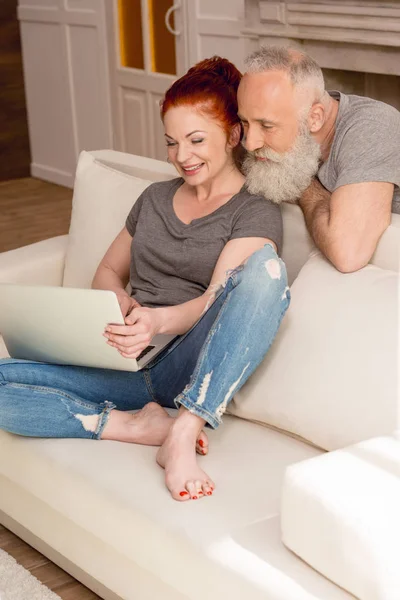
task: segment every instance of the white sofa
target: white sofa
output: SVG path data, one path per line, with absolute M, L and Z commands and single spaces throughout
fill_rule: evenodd
M 163 484 L 163 471 L 155 465 L 156 449 L 111 441 L 29 439 L 0 432 L 0 521 L 107 600 L 221 600 L 261 600 L 399 600 L 400 592 L 398 561 L 400 554 L 400 442 L 396 435 L 399 420 L 398 391 L 399 362 L 398 309 L 400 217 L 395 215 L 369 266 L 355 274 L 341 275 L 313 249 L 298 207 L 284 206 L 284 255 L 292 285 L 292 304 L 267 358 L 234 399 L 222 428 L 210 434 L 210 455 L 200 459 L 218 486 L 213 498 L 181 504 L 172 500 Z M 110 151 L 82 153 L 77 171 L 70 235 L 55 238 L 0 255 L 0 281 L 88 287 L 96 265 L 141 190 L 151 181 L 175 176 L 172 168 L 165 163 Z

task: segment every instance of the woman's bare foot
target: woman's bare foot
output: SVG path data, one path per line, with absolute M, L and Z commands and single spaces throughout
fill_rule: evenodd
M 141 410 L 134 414 L 116 410 L 111 411 L 108 422 L 102 434 L 101 439 L 115 440 L 141 444 L 146 445 L 159 446 L 163 444 L 175 419 L 169 415 L 167 411 L 155 402 L 151 402 L 146 405 Z M 204 455 L 208 453 L 208 439 L 205 433 L 201 430 L 196 443 L 196 450 L 199 454 Z
M 203 420 L 185 410 L 177 418 L 170 429 L 165 441 L 157 453 L 157 463 L 166 470 L 166 484 L 173 498 L 179 501 L 185 501 L 191 499 L 197 499 L 206 495 L 212 495 L 215 485 L 205 472 L 197 466 L 195 450 L 195 442 L 198 431 L 204 424 Z

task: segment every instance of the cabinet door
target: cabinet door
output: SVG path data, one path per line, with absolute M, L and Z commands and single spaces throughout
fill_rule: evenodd
M 32 159 L 31 172 L 33 176 L 68 186 L 73 186 L 76 164 L 80 151 L 112 147 L 112 136 L 104 13 L 104 0 L 19 0 L 18 15 L 20 23 L 30 143 Z
M 107 21 L 109 25 L 108 29 L 110 69 L 115 136 L 114 147 L 120 151 L 166 160 L 166 151 L 160 113 L 159 104 L 166 90 L 176 78 L 186 71 L 186 37 L 183 25 L 183 8 L 179 0 L 114 0 L 108 4 Z M 166 26 L 166 15 L 168 19 Z

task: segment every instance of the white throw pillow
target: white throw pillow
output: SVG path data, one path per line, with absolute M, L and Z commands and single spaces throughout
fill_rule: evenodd
M 304 266 L 292 287 L 292 299 L 290 307 L 270 351 L 255 373 L 236 395 L 229 411 L 238 416 L 267 424 L 296 435 L 326 450 L 334 450 L 369 438 L 392 433 L 398 427 L 399 409 L 399 277 L 397 273 L 370 265 L 355 273 L 341 275 L 319 252 L 315 252 Z
M 89 288 L 93 277 L 99 263 L 109 246 L 123 227 L 128 213 L 141 193 L 150 185 L 151 181 L 141 179 L 101 163 L 90 154 L 82 151 L 78 164 L 73 197 L 73 207 L 65 265 L 63 285 L 68 287 Z
M 399 567 L 400 545 L 400 442 L 397 436 L 385 436 L 367 441 L 289 466 L 286 470 L 282 491 L 281 520 L 282 539 L 286 546 L 317 571 L 361 600 L 400 600 L 400 571 Z

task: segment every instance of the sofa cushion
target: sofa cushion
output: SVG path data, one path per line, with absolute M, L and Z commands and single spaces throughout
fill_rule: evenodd
M 268 424 L 296 435 L 326 450 L 333 450 L 369 438 L 393 432 L 398 425 L 398 379 L 399 349 L 398 338 L 399 316 L 399 275 L 393 271 L 384 270 L 370 265 L 355 273 L 341 274 L 317 252 L 308 261 L 293 284 L 291 305 L 268 355 L 255 373 L 235 396 L 229 411 L 239 416 Z
M 87 288 L 91 286 L 91 282 L 98 265 L 111 243 L 123 227 L 128 213 L 140 194 L 152 182 L 138 178 L 127 172 L 115 169 L 101 162 L 89 153 L 82 151 L 78 164 L 73 199 L 73 208 L 66 255 L 63 285 L 70 287 Z
M 378 438 L 291 466 L 287 469 L 284 481 L 281 520 L 283 541 L 293 551 L 315 569 L 362 600 L 398 600 L 400 596 L 400 572 L 399 568 L 400 546 L 400 441 L 394 436 Z
M 67 557 L 126 600 L 142 600 L 152 598 L 179 598 L 217 600 L 223 597 L 239 600 L 245 598 L 279 600 L 350 600 L 348 595 L 292 555 L 283 545 L 280 539 L 278 515 L 280 506 L 283 475 L 288 465 L 319 455 L 319 451 L 288 436 L 227 416 L 225 425 L 216 431 L 210 431 L 210 455 L 200 459 L 201 465 L 216 481 L 217 487 L 213 497 L 181 504 L 172 500 L 164 484 L 164 471 L 155 464 L 156 448 L 110 441 L 78 440 L 34 440 L 0 432 L 0 508 Z M 153 593 L 148 585 L 142 587 L 134 575 L 141 570 L 175 591 L 177 595 Z M 107 568 L 102 567 L 104 550 L 108 555 Z M 32 496 L 32 510 L 29 510 L 28 496 Z M 121 575 L 120 561 L 127 566 Z M 96 539 L 100 558 L 96 555 Z M 44 509 L 39 511 L 39 500 Z

